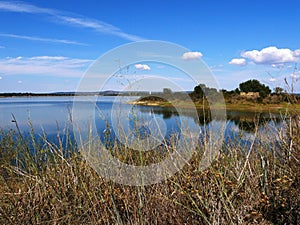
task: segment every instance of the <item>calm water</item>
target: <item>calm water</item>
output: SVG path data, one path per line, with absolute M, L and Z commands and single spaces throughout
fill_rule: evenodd
M 30 131 L 29 121 L 33 126 L 36 134 L 41 134 L 46 133 L 48 137 L 55 139 L 58 132 L 64 133 L 66 129 L 72 130 L 70 125 L 73 101 L 73 97 L 16 97 L 12 98 L 0 98 L 0 128 L 5 129 L 15 129 L 16 125 L 12 120 L 14 114 L 21 131 L 25 133 Z M 259 125 L 261 129 L 265 129 L 265 124 L 275 128 L 281 126 L 281 121 L 279 115 L 271 114 L 259 114 L 247 112 L 229 111 L 227 113 L 226 130 L 225 134 L 226 138 L 231 138 L 236 136 L 247 141 L 254 137 L 252 134 L 255 128 L 255 124 Z M 159 107 L 133 106 L 121 102 L 117 105 L 129 114 L 120 116 L 129 117 L 129 121 L 133 121 L 137 119 L 146 122 L 154 118 L 162 124 L 163 124 L 164 134 L 166 137 L 179 130 L 180 126 L 180 120 L 177 111 L 173 109 L 161 108 Z M 108 96 L 102 96 L 98 98 L 95 109 L 95 121 L 98 132 L 102 138 L 106 130 L 112 127 L 115 117 L 111 118 L 112 112 L 116 109 L 113 104 L 116 97 Z M 215 120 L 210 120 L 208 115 L 199 112 L 200 127 L 211 124 Z M 197 119 L 190 116 L 189 110 L 185 110 L 184 117 L 190 124 L 194 123 Z M 147 126 L 140 126 L 139 131 L 141 135 L 147 135 Z M 129 122 L 127 133 L 134 128 L 134 122 Z M 82 101 L 82 110 L 85 110 L 85 102 Z M 133 97 L 125 100 L 133 100 L 138 97 Z M 112 131 L 111 137 L 116 137 Z M 82 97 L 84 101 L 87 97 Z M 134 113 L 131 112 L 134 108 Z

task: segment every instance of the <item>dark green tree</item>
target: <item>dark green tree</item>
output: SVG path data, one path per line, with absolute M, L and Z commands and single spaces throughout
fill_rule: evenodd
M 235 94 L 240 94 L 240 91 L 237 87 L 234 91 Z
M 206 85 L 204 84 L 200 84 L 196 86 L 195 85 L 194 90 L 192 94 L 193 96 L 200 99 L 201 98 L 204 96 L 204 90 L 206 89 Z
M 245 92 L 259 92 L 261 98 L 265 98 L 266 97 L 271 93 L 271 89 L 267 86 L 263 84 L 261 84 L 258 80 L 252 79 L 254 80 L 249 80 L 245 82 L 239 84 L 239 87 L 240 91 Z
M 277 87 L 274 88 L 274 90 L 276 94 L 280 94 L 283 93 L 284 89 L 283 91 L 283 88 L 277 86 Z
M 172 90 L 169 88 L 163 88 L 163 94 L 172 94 Z
M 205 88 L 206 90 L 206 85 L 204 84 L 200 84 L 194 87 L 194 92 L 196 95 L 203 96 L 204 92 Z

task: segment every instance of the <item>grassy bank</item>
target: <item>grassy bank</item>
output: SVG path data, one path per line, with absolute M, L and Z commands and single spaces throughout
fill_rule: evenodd
M 210 105 L 207 103 L 203 104 L 199 102 L 194 102 L 194 106 L 188 103 L 183 100 L 175 100 L 176 104 L 176 107 L 186 108 L 190 108 L 194 107 L 200 110 L 209 110 L 209 109 L 213 110 L 222 109 L 239 111 L 256 112 L 268 112 L 277 113 L 284 112 L 287 110 L 295 111 L 295 110 L 300 112 L 300 103 L 295 104 L 291 104 L 287 102 L 275 103 L 259 103 L 247 101 L 243 101 L 234 103 L 230 103 L 226 102 L 225 104 L 213 103 Z M 148 100 L 143 99 L 138 101 L 129 102 L 129 104 L 133 104 L 145 106 L 150 106 L 169 107 L 173 107 L 173 104 L 169 102 L 160 100 Z
M 0 224 L 259 224 L 297 224 L 300 220 L 300 197 L 299 193 L 300 183 L 300 131 L 299 114 L 289 118 L 286 129 L 276 131 L 277 140 L 273 137 L 256 131 L 254 140 L 247 148 L 237 140 L 230 140 L 224 145 L 223 150 L 210 167 L 204 170 L 199 169 L 201 158 L 206 141 L 198 145 L 198 150 L 188 164 L 171 178 L 157 184 L 139 187 L 116 184 L 99 176 L 89 165 L 79 153 L 74 152 L 76 146 L 72 140 L 67 137 L 64 141 L 58 133 L 57 140 L 59 144 L 54 144 L 48 140 L 46 135 L 37 141 L 32 132 L 31 138 L 25 138 L 20 134 L 10 131 L 2 131 L 0 143 Z M 132 151 L 126 152 L 115 151 L 114 156 L 128 163 L 146 163 L 153 159 L 148 152 L 142 155 Z M 32 148 L 36 154 L 31 153 Z

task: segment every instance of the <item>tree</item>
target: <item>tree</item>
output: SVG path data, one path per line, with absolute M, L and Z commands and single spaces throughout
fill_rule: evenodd
M 259 92 L 259 96 L 262 98 L 266 98 L 267 97 L 269 93 L 266 92 L 266 90 L 260 90 Z
M 276 94 L 281 94 L 283 92 L 283 88 L 279 87 L 275 87 L 274 90 Z
M 235 94 L 240 94 L 240 91 L 237 87 L 234 91 Z
M 172 90 L 169 88 L 163 88 L 163 94 L 172 94 Z
M 259 94 L 261 98 L 265 98 L 267 96 L 271 93 L 271 89 L 267 86 L 263 84 L 261 84 L 258 80 L 252 79 L 254 80 L 249 80 L 245 82 L 239 84 L 239 87 L 240 91 L 248 93 L 249 92 L 259 92 Z
M 198 97 L 198 98 L 202 98 L 204 94 L 204 89 L 205 91 L 206 85 L 204 84 L 200 84 L 194 87 L 194 92 L 193 90 L 194 95 Z

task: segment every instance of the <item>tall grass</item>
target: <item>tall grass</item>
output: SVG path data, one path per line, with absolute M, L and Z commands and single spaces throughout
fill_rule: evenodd
M 9 131 L 0 131 L 0 224 L 258 224 L 299 224 L 300 218 L 300 121 L 299 114 L 295 113 L 287 118 L 285 126 L 276 130 L 276 138 L 258 130 L 254 133 L 253 142 L 246 148 L 238 140 L 230 140 L 224 144 L 224 149 L 210 167 L 202 171 L 198 170 L 204 146 L 200 144 L 190 163 L 172 177 L 157 184 L 139 187 L 122 185 L 109 181 L 97 174 L 77 151 L 77 147 L 68 134 L 63 138 L 58 132 L 56 145 L 44 135 L 37 140 L 34 131 L 26 138 L 21 132 Z M 123 151 L 112 151 L 119 159 L 129 163 L 135 163 L 142 165 L 152 162 L 153 158 L 149 153 L 137 154 L 123 149 Z M 155 160 L 163 156 L 157 153 Z

